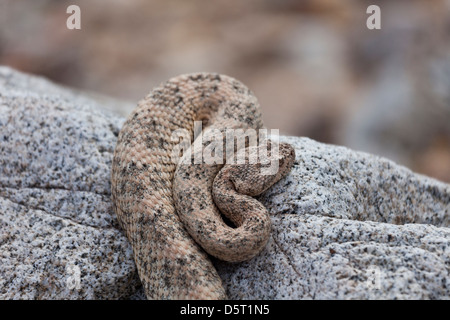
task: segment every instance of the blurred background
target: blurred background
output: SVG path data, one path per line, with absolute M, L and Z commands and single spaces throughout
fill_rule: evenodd
M 126 116 L 138 101 L 153 87 L 173 76 L 183 73 L 199 71 L 214 71 L 235 77 L 251 88 L 260 101 L 267 127 L 279 129 L 282 134 L 304 136 L 323 142 L 337 144 L 387 157 L 419 172 L 450 183 L 450 0 L 244 0 L 111 0 L 107 1 L 93 0 L 74 1 L 54 0 L 0 0 L 0 63 L 28 73 L 44 76 L 56 82 L 85 91 L 98 93 L 131 103 L 111 104 L 113 111 Z M 381 7 L 381 30 L 368 30 L 366 8 L 373 3 Z M 81 30 L 68 30 L 66 9 L 71 3 L 81 7 Z

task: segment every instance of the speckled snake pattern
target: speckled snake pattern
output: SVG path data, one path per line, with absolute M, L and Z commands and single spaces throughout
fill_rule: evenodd
M 280 144 L 279 169 L 275 174 L 268 176 L 258 175 L 260 165 L 212 164 L 178 164 L 173 161 L 172 153 L 178 142 L 173 139 L 173 132 L 182 129 L 189 132 L 191 141 L 205 146 L 205 142 L 194 141 L 194 121 L 201 121 L 206 125 L 204 130 L 213 128 L 224 134 L 226 129 L 263 129 L 262 117 L 256 97 L 245 85 L 233 78 L 215 73 L 196 73 L 177 76 L 160 85 L 138 103 L 137 108 L 129 115 L 120 132 L 113 159 L 111 182 L 113 206 L 122 227 L 131 243 L 138 272 L 148 299 L 226 299 L 226 293 L 220 278 L 211 261 L 209 255 L 228 261 L 242 261 L 251 258 L 260 252 L 268 240 L 270 232 L 270 218 L 266 209 L 253 197 L 264 191 L 289 172 L 295 157 L 294 150 L 290 145 Z M 187 156 L 194 157 L 195 152 Z

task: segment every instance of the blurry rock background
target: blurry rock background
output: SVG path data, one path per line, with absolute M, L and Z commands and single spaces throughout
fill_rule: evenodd
M 284 134 L 307 136 L 314 139 L 386 156 L 419 172 L 450 182 L 450 0 L 334 0 L 216 0 L 212 1 L 192 0 L 80 0 L 0 0 L 0 64 L 10 66 L 22 71 L 45 76 L 56 82 L 82 90 L 130 101 L 128 109 L 117 109 L 117 103 L 110 107 L 122 115 L 128 114 L 138 100 L 145 96 L 152 87 L 171 77 L 182 73 L 198 71 L 213 71 L 228 74 L 242 81 L 254 91 L 262 106 L 266 124 L 270 128 L 277 128 Z M 72 3 L 81 7 L 81 30 L 66 29 L 67 8 Z M 375 4 L 381 7 L 381 30 L 367 30 L 367 6 Z

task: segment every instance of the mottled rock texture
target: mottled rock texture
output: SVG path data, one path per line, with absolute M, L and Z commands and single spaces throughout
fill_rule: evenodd
M 273 232 L 268 244 L 261 254 L 248 262 L 231 264 L 214 260 L 230 298 L 243 299 L 450 299 L 450 231 L 449 227 L 450 185 L 419 175 L 386 159 L 336 146 L 322 144 L 306 138 L 280 137 L 295 146 L 297 157 L 294 169 L 289 175 L 259 198 L 272 212 Z M 102 110 L 102 103 L 39 78 L 25 75 L 4 67 L 0 71 L 0 299 L 122 299 L 143 297 L 129 245 L 112 212 L 110 200 L 110 171 L 112 155 L 123 119 Z
M 45 80 L 24 75 L 2 67 L 0 73 L 0 299 L 106 299 L 125 298 L 140 285 L 132 258 L 132 251 L 125 237 L 118 228 L 116 218 L 111 215 L 110 190 L 109 178 L 112 155 L 121 120 L 102 112 L 94 101 L 53 85 Z

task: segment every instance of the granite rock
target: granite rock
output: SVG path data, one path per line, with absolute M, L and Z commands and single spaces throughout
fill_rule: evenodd
M 450 231 L 449 227 L 450 185 L 415 173 L 386 159 L 336 146 L 322 144 L 306 138 L 279 137 L 295 146 L 297 153 L 295 167 L 289 175 L 260 197 L 272 214 L 273 232 L 268 244 L 261 254 L 249 261 L 241 263 L 227 263 L 214 260 L 231 299 L 450 299 L 449 255 Z M 143 295 L 132 258 L 132 251 L 111 210 L 110 195 L 110 166 L 117 135 L 124 119 L 107 112 L 98 100 L 55 85 L 43 79 L 22 74 L 8 68 L 0 69 L 0 299 L 140 299 Z
M 27 76 L 7 68 L 0 69 L 0 299 L 106 299 L 127 298 L 140 285 L 132 258 L 132 250 L 126 238 L 119 229 L 116 218 L 111 215 L 110 190 L 109 180 L 111 161 L 117 135 L 123 120 L 103 112 L 96 102 L 40 78 Z

